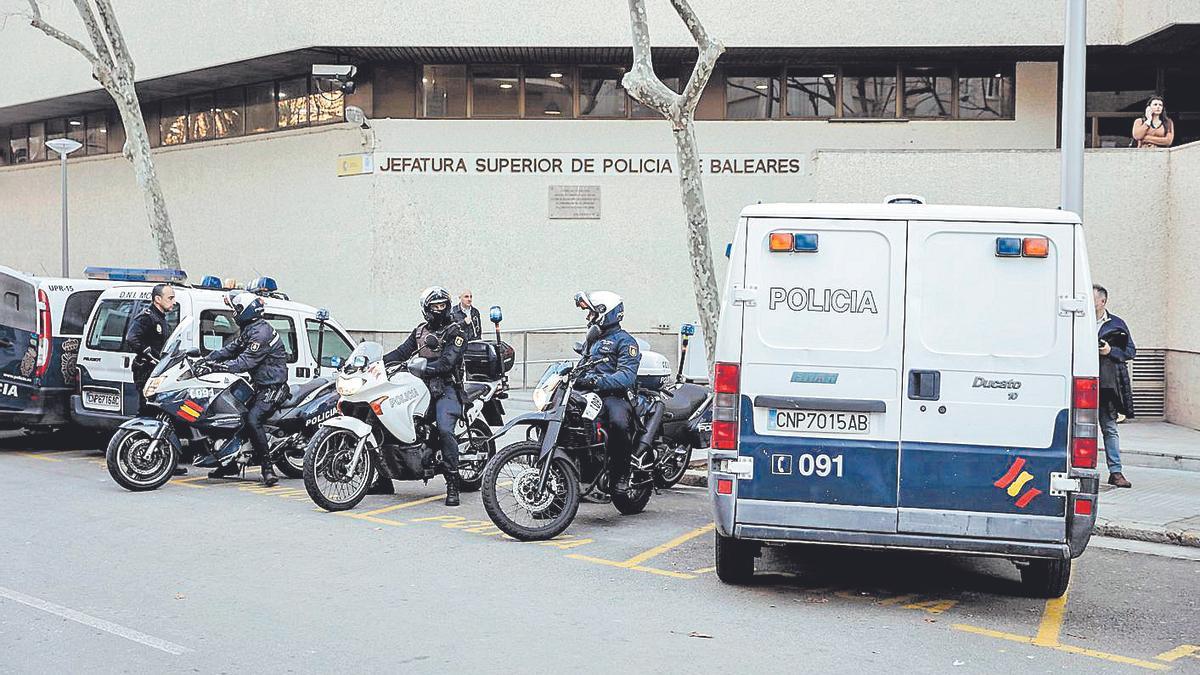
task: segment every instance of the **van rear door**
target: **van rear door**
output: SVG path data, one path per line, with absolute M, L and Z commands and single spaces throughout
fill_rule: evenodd
M 31 281 L 17 274 L 0 271 L 0 410 L 17 411 L 25 409 L 33 389 L 33 378 L 37 349 L 37 312 L 35 287 Z
M 1065 499 L 1050 495 L 1050 473 L 1067 471 L 1069 448 L 1068 425 L 1070 407 L 1073 315 L 1060 307 L 1060 299 L 1073 297 L 1073 228 L 1070 224 L 909 222 L 905 343 L 905 385 L 901 430 L 898 530 L 902 532 L 1061 542 L 1065 537 Z M 1021 247 L 1045 245 L 1044 257 L 1023 256 Z
M 746 220 L 746 263 L 744 276 L 743 305 L 739 454 L 753 458 L 753 478 L 738 483 L 736 522 L 888 532 L 896 530 L 897 461 L 899 445 L 906 221 L 752 218 Z M 773 235 L 778 248 L 786 248 L 790 236 L 792 251 L 771 251 Z

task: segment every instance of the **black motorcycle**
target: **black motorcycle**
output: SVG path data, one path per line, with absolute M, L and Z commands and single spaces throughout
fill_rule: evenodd
M 204 454 L 206 459 L 223 458 L 214 462 L 201 460 L 198 464 L 213 466 L 235 462 L 243 466 L 250 464 L 253 453 L 245 436 L 245 420 L 254 389 L 244 375 L 216 372 L 196 377 L 191 369 L 201 359 L 199 350 L 184 350 L 183 338 L 189 331 L 192 319 L 188 318 L 174 331 L 145 387 L 147 407 L 155 411 L 153 415 L 134 418 L 123 423 L 109 441 L 106 452 L 108 471 L 116 483 L 131 491 L 156 490 L 168 481 L 181 456 Z M 293 476 L 289 449 L 304 441 L 316 431 L 318 422 L 334 414 L 337 398 L 328 378 L 319 378 L 309 383 L 291 389 L 292 397 L 269 422 L 268 431 L 273 447 L 284 454 L 277 463 L 286 475 Z

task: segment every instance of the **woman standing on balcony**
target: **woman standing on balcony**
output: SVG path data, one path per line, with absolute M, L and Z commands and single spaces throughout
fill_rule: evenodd
M 1174 138 L 1174 126 L 1172 121 L 1166 116 L 1164 99 L 1159 96 L 1152 96 L 1146 108 L 1144 117 L 1138 118 L 1134 123 L 1132 133 L 1135 145 L 1140 148 L 1151 147 L 1168 147 L 1172 145 Z

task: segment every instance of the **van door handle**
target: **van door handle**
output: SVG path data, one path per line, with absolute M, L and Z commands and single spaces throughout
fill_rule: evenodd
M 940 399 L 940 371 L 930 370 L 912 370 L 909 375 L 908 390 L 908 398 L 915 400 L 923 400 L 936 401 Z
M 124 361 L 123 359 L 124 364 L 123 368 L 129 368 L 130 366 L 130 357 L 124 357 Z

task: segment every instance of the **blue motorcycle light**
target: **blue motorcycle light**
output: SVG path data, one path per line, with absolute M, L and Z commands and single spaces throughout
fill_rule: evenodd
M 492 306 L 489 311 L 489 318 L 492 323 L 501 323 L 503 316 L 501 307 L 497 305 L 498 306 Z
M 683 323 L 680 328 L 680 334 L 686 336 L 691 336 L 695 334 L 696 330 L 695 325 L 688 323 Z

